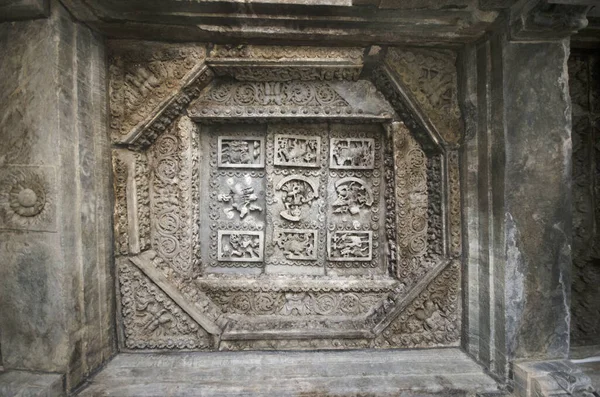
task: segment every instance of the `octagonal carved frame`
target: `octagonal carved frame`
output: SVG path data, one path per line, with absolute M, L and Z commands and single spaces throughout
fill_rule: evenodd
M 355 60 L 350 63 L 351 73 L 328 74 L 319 70 L 333 70 L 332 64 L 291 66 L 285 63 L 265 65 L 244 61 L 242 70 L 220 59 L 215 73 L 209 60 L 195 59 L 180 85 L 129 132 L 114 139 L 115 239 L 118 272 L 120 340 L 124 350 L 197 350 L 381 348 L 402 348 L 452 346 L 460 344 L 462 251 L 460 182 L 457 143 L 446 141 L 393 66 L 385 57 L 360 78 Z M 199 150 L 202 125 L 242 123 L 290 123 L 317 124 L 329 122 L 351 124 L 381 124 L 384 129 L 385 208 L 386 262 L 389 277 L 382 279 L 297 277 L 292 281 L 248 276 L 237 279 L 204 275 L 200 243 L 202 236 L 199 217 Z M 296 92 L 301 85 L 310 99 L 296 100 L 285 92 Z M 253 92 L 250 97 L 235 98 L 236 92 Z M 247 321 L 250 313 L 260 320 Z M 250 80 L 239 80 L 240 76 L 252 76 Z

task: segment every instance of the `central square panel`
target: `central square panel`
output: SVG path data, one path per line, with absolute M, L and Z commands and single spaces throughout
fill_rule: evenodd
M 382 275 L 387 273 L 382 249 L 385 245 L 383 191 L 382 128 L 378 125 L 302 124 L 232 125 L 202 126 L 200 147 L 211 149 L 204 152 L 200 164 L 201 190 L 204 203 L 200 219 L 203 229 L 210 228 L 210 239 L 201 240 L 204 273 L 307 275 Z

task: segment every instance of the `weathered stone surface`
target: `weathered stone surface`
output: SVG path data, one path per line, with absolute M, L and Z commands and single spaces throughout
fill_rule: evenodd
M 292 352 L 280 353 L 252 352 L 224 353 L 190 353 L 175 355 L 148 354 L 144 355 L 124 354 L 117 357 L 91 381 L 90 386 L 79 393 L 80 397 L 115 395 L 124 396 L 187 396 L 191 395 L 218 396 L 369 396 L 377 397 L 398 396 L 463 396 L 496 391 L 496 383 L 463 353 L 455 349 L 408 351 L 313 352 L 309 353 Z
M 58 3 L 54 3 L 50 19 L 0 25 L 1 67 L 5 76 L 0 84 L 0 105 L 3 109 L 0 132 L 1 139 L 0 160 L 2 178 L 0 219 L 2 263 L 0 267 L 0 333 L 3 364 L 8 369 L 15 368 L 65 373 L 67 387 L 72 388 L 113 354 L 115 348 L 114 331 L 114 287 L 111 268 L 112 256 L 110 208 L 108 139 L 106 128 L 105 64 L 102 40 L 86 28 L 73 23 L 70 15 Z
M 568 47 L 564 41 L 541 43 L 511 43 L 500 35 L 476 46 L 476 56 L 465 57 L 465 62 L 472 62 L 467 69 L 476 74 L 476 86 L 465 91 L 464 106 L 476 106 L 476 112 L 467 113 L 467 126 L 477 123 L 477 133 L 473 141 L 465 146 L 464 169 L 474 176 L 468 176 L 465 195 L 471 202 L 477 197 L 478 213 L 469 212 L 476 218 L 468 221 L 468 261 L 477 268 L 479 283 L 473 290 L 473 281 L 469 282 L 469 294 L 477 293 L 476 301 L 468 307 L 469 328 L 475 331 L 467 348 L 500 377 L 510 378 L 508 365 L 511 360 L 541 358 L 558 359 L 567 357 L 569 345 L 569 329 L 571 216 L 565 209 L 570 207 L 571 135 L 567 67 Z
M 389 48 L 386 58 L 385 63 L 400 76 L 405 90 L 410 93 L 411 100 L 419 105 L 433 127 L 447 143 L 456 144 L 461 140 L 463 131 L 462 120 L 457 97 L 458 93 L 456 64 L 456 56 L 451 52 L 406 48 Z
M 594 397 L 598 395 L 595 391 L 590 379 L 578 366 L 567 360 L 558 360 L 556 361 L 526 362 L 515 363 L 514 368 L 514 375 L 515 379 L 514 394 L 517 397 L 539 397 L 562 396 L 585 397 Z
M 49 14 L 49 0 L 2 0 L 0 3 L 0 22 L 6 21 L 25 20 L 47 17 Z
M 43 374 L 24 371 L 20 371 L 12 370 L 13 371 L 0 372 L 0 394 L 4 397 L 62 397 L 66 395 L 63 386 L 63 377 L 58 374 Z
M 494 143 L 503 154 L 494 166 L 504 168 L 503 179 L 496 185 L 494 219 L 502 228 L 503 232 L 494 243 L 495 249 L 503 252 L 493 259 L 497 262 L 505 262 L 504 277 L 507 353 L 508 357 L 529 358 L 539 357 L 554 358 L 567 357 L 569 344 L 569 322 L 571 243 L 571 217 L 566 209 L 570 208 L 571 124 L 567 66 L 568 42 L 561 41 L 547 44 L 505 44 L 502 49 L 503 98 L 493 98 L 504 105 L 504 124 L 497 124 L 492 131 Z
M 600 88 L 600 58 L 588 52 L 573 53 L 569 60 L 569 84 L 572 101 L 573 123 L 572 137 L 573 141 L 573 285 L 571 308 L 571 340 L 573 345 L 600 345 L 600 292 L 598 288 L 600 281 L 600 267 L 597 262 L 600 257 L 597 226 L 600 219 L 600 155 L 598 144 L 600 137 L 600 97 L 598 93 Z

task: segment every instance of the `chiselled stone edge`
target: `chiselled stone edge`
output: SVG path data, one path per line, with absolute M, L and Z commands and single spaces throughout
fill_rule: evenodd
M 146 259 L 143 253 L 141 255 L 129 258 L 129 261 L 137 267 L 183 310 L 203 328 L 209 333 L 215 335 L 221 335 L 222 329 L 214 322 L 203 313 L 202 309 L 198 307 L 193 303 L 189 302 L 183 294 L 175 287 L 171 284 L 167 278 Z
M 285 340 L 312 339 L 316 338 L 321 339 L 372 339 L 376 337 L 369 329 L 353 329 L 352 325 L 356 321 L 350 320 L 345 323 L 343 322 L 338 325 L 337 329 L 325 328 L 313 328 L 301 331 L 295 330 L 280 330 L 264 329 L 250 330 L 236 329 L 235 322 L 230 322 L 220 338 L 224 341 L 235 340 L 239 341 L 244 340 Z M 348 327 L 344 326 L 348 323 Z

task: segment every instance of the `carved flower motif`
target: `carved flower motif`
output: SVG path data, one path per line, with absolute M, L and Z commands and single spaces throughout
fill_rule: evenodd
M 52 189 L 45 177 L 43 172 L 38 172 L 38 167 L 14 167 L 0 182 L 0 223 L 10 227 L 28 228 L 33 226 L 47 228 L 52 216 L 48 203 L 49 197 L 48 192 Z

